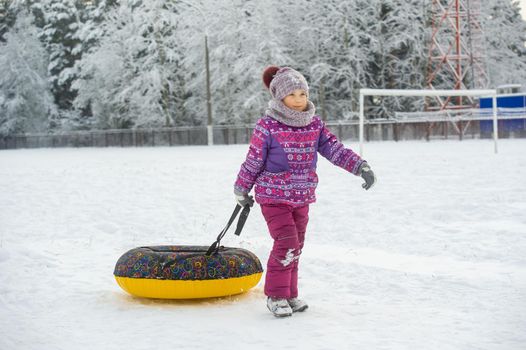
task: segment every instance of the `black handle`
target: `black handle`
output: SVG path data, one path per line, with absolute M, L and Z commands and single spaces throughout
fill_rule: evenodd
M 216 253 L 219 249 L 221 240 L 224 236 L 237 216 L 240 211 L 242 207 L 237 204 L 225 228 L 221 231 L 216 240 L 212 244 L 207 251 L 206 256 L 210 256 L 211 254 Z M 235 234 L 239 236 L 242 230 L 247 219 L 250 211 L 250 206 L 246 205 L 241 212 L 240 218 L 238 220 L 236 228 Z

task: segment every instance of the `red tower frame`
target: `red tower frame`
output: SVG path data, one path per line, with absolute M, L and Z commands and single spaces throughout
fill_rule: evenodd
M 481 11 L 480 0 L 432 0 L 431 20 L 432 24 L 431 42 L 429 52 L 427 83 L 428 89 L 482 89 L 487 88 L 489 82 L 485 67 L 484 52 L 484 41 L 482 28 L 479 20 Z M 465 109 L 473 106 L 473 99 L 465 97 L 460 97 L 450 98 L 436 98 L 434 103 L 428 100 L 426 104 L 426 110 Z

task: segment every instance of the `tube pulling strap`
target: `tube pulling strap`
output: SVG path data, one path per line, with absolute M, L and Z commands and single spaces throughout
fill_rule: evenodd
M 237 204 L 225 228 L 221 231 L 216 240 L 209 248 L 206 254 L 206 256 L 217 253 L 220 247 L 220 242 L 239 213 L 242 207 L 238 204 Z M 238 220 L 235 232 L 235 235 L 240 235 L 246 221 L 248 217 L 250 210 L 250 206 L 246 205 L 241 212 L 240 216 Z

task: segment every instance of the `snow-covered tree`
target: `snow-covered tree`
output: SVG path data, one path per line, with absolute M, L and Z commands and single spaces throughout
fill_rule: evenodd
M 271 20 L 281 11 L 265 2 L 230 0 L 220 2 L 212 0 L 194 0 L 192 1 L 179 1 L 180 9 L 179 27 L 175 34 L 179 40 L 183 54 L 182 65 L 178 68 L 181 95 L 183 99 L 186 120 L 191 119 L 190 124 L 205 124 L 207 120 L 207 94 L 205 44 L 205 36 L 208 42 L 211 83 L 211 102 L 214 124 L 252 123 L 265 111 L 269 95 L 262 85 L 261 74 L 268 64 L 290 64 L 290 58 L 285 51 L 289 51 L 281 41 L 282 34 Z
M 20 12 L 14 26 L 4 37 L 6 41 L 0 44 L 0 134 L 8 134 L 30 132 L 43 132 L 48 130 L 50 121 L 55 117 L 57 112 L 50 89 L 47 66 L 48 64 L 46 51 L 38 38 L 38 31 L 33 22 L 33 17 L 26 12 Z
M 186 74 L 188 96 L 185 105 L 188 112 L 204 124 L 206 116 L 206 79 L 204 37 L 208 37 L 213 116 L 215 124 L 252 123 L 264 112 L 269 96 L 262 83 L 261 75 L 265 67 L 270 64 L 291 64 L 281 39 L 283 37 L 271 20 L 278 13 L 277 9 L 264 2 L 252 0 L 248 1 L 230 0 L 219 3 L 212 0 L 194 1 L 183 8 L 182 17 L 181 39 L 185 49 L 184 70 Z
M 105 14 L 117 6 L 117 0 L 98 0 L 100 1 L 84 2 L 79 13 L 80 21 L 81 23 L 77 31 L 73 34 L 74 39 L 78 39 L 79 45 L 77 45 L 74 51 L 75 54 L 80 53 L 90 53 L 94 47 L 97 47 L 101 40 L 107 33 L 104 32 L 105 26 L 102 25 L 106 18 Z
M 8 9 L 8 5 L 7 1 L 0 1 L 0 42 L 2 42 L 6 40 L 2 37 L 7 31 L 9 27 L 9 23 L 12 19 L 12 18 L 9 13 Z
M 80 19 L 78 10 L 74 0 L 46 0 L 34 3 L 32 7 L 35 11 L 39 9 L 43 12 L 44 24 L 40 37 L 48 52 L 49 56 L 49 64 L 48 69 L 51 82 L 53 95 L 58 106 L 63 110 L 71 109 L 75 94 L 71 89 L 71 83 L 75 77 L 74 70 L 71 69 L 80 56 L 79 47 L 80 43 L 76 36 L 76 32 L 79 28 L 80 24 Z
M 73 84 L 78 93 L 75 103 L 76 108 L 84 108 L 90 106 L 99 127 L 108 128 L 126 128 L 136 126 L 161 126 L 172 125 L 178 116 L 173 113 L 174 95 L 174 86 L 179 83 L 174 77 L 180 57 L 180 50 L 175 33 L 178 27 L 176 2 L 171 1 L 154 0 L 150 1 L 122 1 L 120 5 L 107 14 L 101 30 L 107 35 L 100 39 L 100 44 L 89 53 L 84 55 L 79 65 L 81 77 Z
M 421 7 L 421 0 L 388 0 L 386 1 L 374 1 L 375 5 L 369 17 L 372 22 L 370 36 L 373 44 L 370 49 L 371 59 L 368 71 L 372 78 L 369 86 L 377 88 L 400 89 L 417 89 L 424 88 L 426 79 L 426 71 L 430 29 L 427 25 L 425 7 Z M 423 100 L 416 101 L 412 98 L 379 98 L 373 101 L 371 110 L 373 115 L 380 117 L 387 117 L 392 116 L 393 111 L 399 111 L 419 109 L 423 109 Z
M 294 60 L 310 79 L 312 90 L 312 98 L 317 102 L 318 110 L 324 118 L 333 119 L 349 118 L 356 115 L 358 100 L 358 89 L 362 87 L 393 88 L 423 88 L 427 50 L 424 10 L 421 1 L 381 0 L 371 0 L 343 1 L 329 0 L 322 2 L 312 1 L 300 4 L 293 1 L 284 1 L 285 6 L 290 6 L 277 21 L 287 22 L 286 43 Z M 382 104 L 376 108 L 379 116 L 385 116 L 385 110 L 393 107 L 402 108 L 402 98 L 391 101 L 394 106 Z M 291 17 L 291 13 L 298 14 Z
M 77 5 L 79 9 L 79 20 L 78 28 L 70 35 L 77 44 L 71 52 L 77 57 L 72 67 L 66 68 L 64 73 L 69 75 L 71 78 L 70 90 L 76 99 L 76 91 L 73 87 L 75 83 L 80 77 L 80 66 L 82 56 L 93 52 L 94 49 L 98 47 L 102 38 L 107 34 L 104 31 L 105 26 L 102 25 L 105 20 L 106 13 L 116 6 L 116 0 L 101 0 L 99 1 L 82 2 Z M 96 126 L 96 121 L 91 110 L 91 105 L 88 105 L 82 108 L 74 108 L 69 111 L 67 122 L 63 122 L 62 129 L 90 129 Z
M 492 88 L 502 84 L 517 83 L 526 85 L 526 21 L 521 17 L 519 5 L 517 1 L 504 0 L 490 0 L 483 2 L 483 11 L 484 15 L 482 24 L 484 28 L 486 40 L 486 50 L 488 69 Z
M 367 70 L 372 56 L 371 47 L 375 38 L 370 35 L 370 17 L 364 15 L 374 10 L 374 1 L 364 1 L 344 2 L 332 0 L 322 3 L 312 2 L 312 8 L 307 13 L 300 34 L 294 41 L 297 47 L 295 51 L 310 75 L 313 93 L 313 97 L 317 102 L 319 112 L 328 119 L 341 119 L 350 116 L 353 109 L 353 100 L 357 104 L 357 89 L 369 84 L 371 77 Z M 309 53 L 305 55 L 305 48 L 309 49 Z M 301 45 L 305 40 L 308 45 Z

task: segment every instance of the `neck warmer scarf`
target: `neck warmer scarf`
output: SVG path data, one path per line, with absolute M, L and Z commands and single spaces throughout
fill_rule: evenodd
M 302 127 L 306 126 L 310 124 L 315 113 L 315 108 L 314 104 L 310 101 L 308 101 L 308 107 L 306 111 L 298 111 L 290 108 L 285 105 L 281 100 L 271 99 L 269 102 L 266 114 L 276 120 L 286 125 L 296 127 Z

